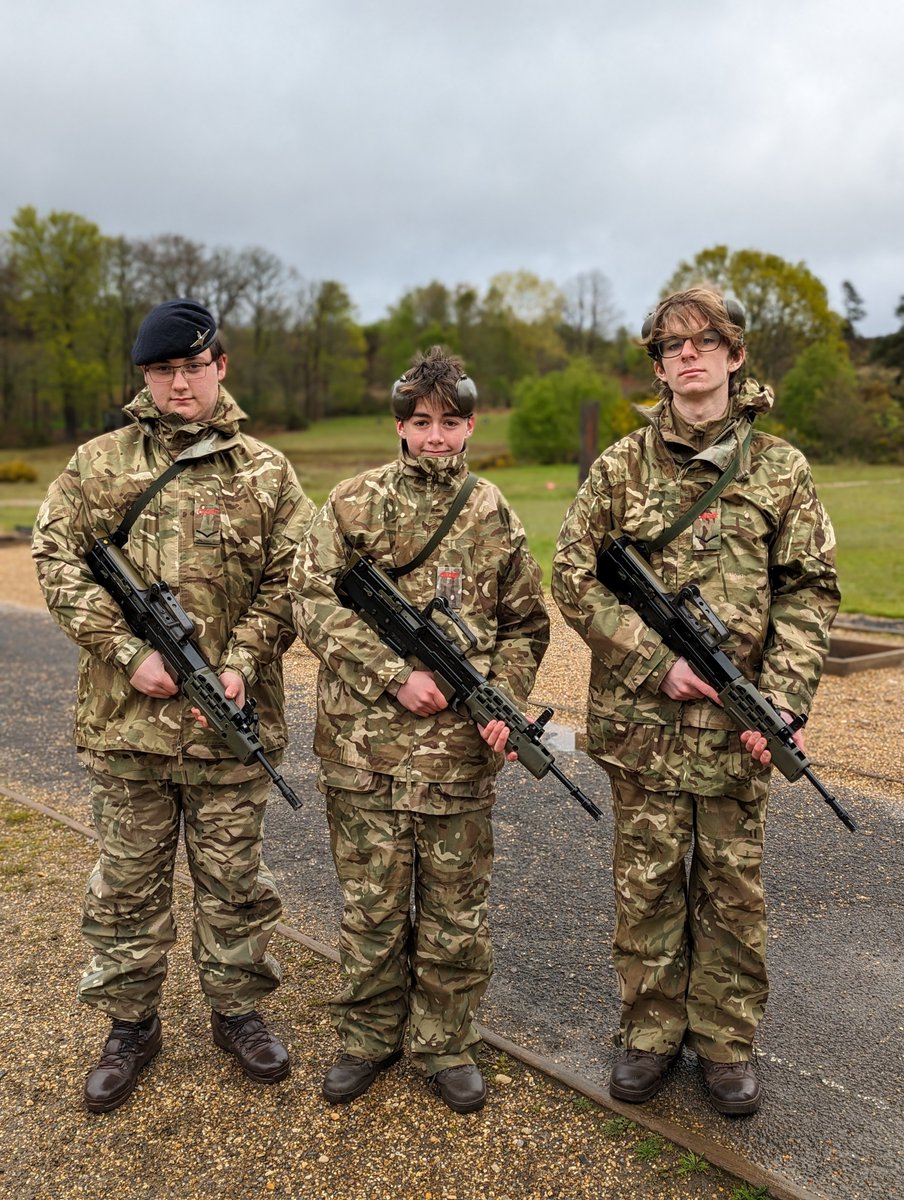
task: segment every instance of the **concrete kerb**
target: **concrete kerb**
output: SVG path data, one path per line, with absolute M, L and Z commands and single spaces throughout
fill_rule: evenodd
M 690 1131 L 676 1123 L 654 1117 L 639 1107 L 622 1103 L 610 1096 L 607 1089 L 601 1088 L 579 1075 L 564 1069 L 554 1062 L 478 1024 L 482 1038 L 487 1044 L 613 1113 L 629 1119 L 640 1127 L 706 1159 L 715 1166 L 755 1187 L 767 1189 L 773 1200 L 827 1200 L 824 1194 L 801 1188 L 785 1178 L 758 1166 L 715 1141 Z M 67 827 L 90 841 L 96 841 L 96 832 L 82 822 L 37 801 L 0 787 L 0 797 L 36 812 Z M 335 963 L 339 961 L 339 954 L 333 947 L 309 937 L 296 927 L 280 922 L 276 929 L 278 934 Z M 185 871 L 175 870 L 175 878 L 183 885 L 192 886 L 191 878 Z

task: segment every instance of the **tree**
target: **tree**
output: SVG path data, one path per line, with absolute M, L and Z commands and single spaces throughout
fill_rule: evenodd
M 904 406 L 900 404 L 895 370 L 875 365 L 856 367 L 852 364 L 846 343 L 836 338 L 807 346 L 786 375 L 776 404 L 775 415 L 783 424 L 786 434 L 810 456 L 824 459 L 857 458 L 866 461 L 901 461 L 904 456 Z
M 83 428 L 98 423 L 99 401 L 107 374 L 101 351 L 102 290 L 107 243 L 94 223 L 69 212 L 53 212 L 41 219 L 33 206 L 25 206 L 16 213 L 9 237 L 11 265 L 15 273 L 18 295 L 13 307 L 35 341 L 34 356 L 35 383 L 48 389 L 59 412 L 66 438 L 75 440 Z
M 374 360 L 375 384 L 384 389 L 388 381 L 396 379 L 407 367 L 416 351 L 423 350 L 434 344 L 440 344 L 456 352 L 461 351 L 458 327 L 459 311 L 456 306 L 456 296 L 444 285 L 436 280 L 428 284 L 414 288 L 405 293 L 378 325 L 378 350 Z
M 781 423 L 787 436 L 807 453 L 817 457 L 835 457 L 838 451 L 839 433 L 843 439 L 844 416 L 853 414 L 856 401 L 857 377 L 846 346 L 839 337 L 816 342 L 805 348 L 784 378 L 775 406 L 774 415 Z M 839 418 L 842 428 L 839 432 Z
M 592 355 L 602 342 L 611 340 L 618 316 L 612 296 L 612 288 L 609 280 L 602 271 L 595 269 L 575 276 L 566 283 L 564 290 L 563 326 L 569 348 L 588 356 Z
M 140 322 L 151 306 L 146 276 L 135 242 L 123 237 L 108 239 L 104 263 L 103 300 L 106 358 L 110 361 L 113 381 L 110 388 L 110 406 L 125 404 L 134 392 L 135 373 L 131 358 L 131 350 Z
M 575 359 L 563 370 L 549 373 L 541 377 L 527 377 L 518 382 L 514 390 L 514 409 L 510 425 L 511 449 L 516 458 L 543 463 L 577 462 L 580 454 L 580 412 L 583 401 L 600 402 L 599 445 L 606 446 L 637 425 L 616 381 L 598 373 L 588 359 Z
M 299 295 L 300 307 L 296 333 L 305 421 L 310 422 L 332 414 L 360 410 L 364 394 L 365 338 L 354 318 L 354 309 L 345 287 L 334 281 L 324 281 L 306 286 Z
M 776 385 L 809 343 L 837 336 L 841 329 L 839 316 L 831 310 L 825 285 L 802 263 L 792 264 L 777 256 L 754 250 L 729 251 L 725 245 L 719 245 L 700 252 L 692 261 L 681 263 L 663 290 L 663 295 L 692 286 L 712 286 L 737 298 L 744 306 L 747 318 L 746 342 L 751 373 L 764 382 Z
M 164 234 L 154 238 L 135 242 L 135 253 L 144 275 L 151 305 L 179 297 L 191 298 L 213 310 L 212 290 L 209 286 L 209 269 L 206 250 L 202 244 L 178 234 Z
M 283 264 L 277 257 L 261 247 L 252 247 L 241 252 L 244 285 L 239 314 L 243 321 L 230 332 L 229 350 L 237 343 L 242 349 L 230 360 L 230 376 L 234 376 L 236 388 L 242 393 L 242 402 L 252 416 L 264 414 L 276 419 L 279 405 L 280 382 L 292 373 L 286 362 L 289 353 L 288 338 L 294 291 L 298 290 L 300 281 L 296 272 Z
M 497 402 L 510 403 L 515 381 L 527 375 L 542 374 L 564 366 L 569 358 L 559 331 L 565 300 L 557 285 L 525 271 L 499 273 L 491 279 L 483 299 L 479 331 L 474 332 L 481 375 L 487 391 Z
M 851 336 L 856 336 L 855 325 L 866 316 L 866 310 L 862 299 L 852 283 L 846 280 L 841 283 L 847 330 Z

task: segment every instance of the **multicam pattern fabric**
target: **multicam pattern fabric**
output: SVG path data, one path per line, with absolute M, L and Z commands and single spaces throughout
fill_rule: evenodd
M 490 751 L 470 718 L 448 709 L 427 719 L 414 716 L 395 697 L 415 666 L 391 652 L 357 614 L 339 604 L 333 586 L 351 551 L 358 550 L 386 568 L 411 562 L 438 528 L 467 475 L 466 455 L 414 459 L 403 446 L 399 461 L 339 484 L 314 522 L 305 551 L 300 552 L 291 578 L 299 633 L 321 660 L 315 751 L 321 758 L 320 788 L 326 793 L 333 855 L 345 902 L 340 943 L 343 989 L 330 1010 L 346 1051 L 369 1060 L 381 1060 L 402 1045 L 407 1021 L 409 1052 L 424 1074 L 474 1062 L 475 1013 L 493 969 L 486 910 L 493 851 L 490 811 L 496 772 L 503 759 Z M 496 488 L 480 480 L 446 537 L 423 565 L 398 579 L 398 587 L 420 609 L 453 579 L 458 614 L 477 637 L 467 655 L 477 669 L 523 704 L 548 643 L 549 624 L 541 593 L 539 570 L 526 548 L 523 529 Z
M 331 845 L 345 902 L 339 942 L 343 990 L 330 1006 L 332 1020 L 347 1052 L 370 1061 L 382 1060 L 404 1044 L 406 1021 L 408 1049 L 415 1067 L 426 1075 L 475 1061 L 475 1048 L 480 1038 L 473 1019 L 492 972 L 493 961 L 487 922 L 487 906 L 494 840 L 488 808 L 443 816 L 359 807 L 359 797 L 332 788 L 326 793 Z M 403 785 L 383 775 L 380 789 L 391 804 L 391 793 Z M 417 919 L 413 926 L 410 914 L 411 888 L 416 875 Z
M 735 454 L 753 416 L 771 405 L 771 393 L 749 380 L 734 403 L 733 418 L 715 445 L 697 453 L 676 434 L 668 403 L 657 405 L 647 427 L 619 441 L 597 460 L 566 516 L 559 537 L 552 578 L 553 595 L 567 621 L 580 633 L 593 652 L 588 707 L 588 749 L 606 767 L 641 774 L 648 789 L 685 789 L 708 795 L 718 794 L 727 779 L 749 778 L 755 764 L 743 751 L 730 719 L 709 701 L 683 702 L 668 700 L 658 689 L 676 657 L 630 608 L 619 603 L 595 578 L 596 553 L 609 532 L 618 531 L 649 542 L 678 520 L 713 483 Z M 809 711 L 828 645 L 828 629 L 839 602 L 832 526 L 815 492 L 807 462 L 799 452 L 781 439 L 756 431 L 737 476 L 700 520 L 652 555 L 652 565 L 671 592 L 694 582 L 731 633 L 720 649 L 780 707 L 794 714 Z M 686 731 L 712 730 L 711 746 L 701 739 L 702 754 L 688 763 L 679 735 Z
M 38 517 L 33 553 L 50 612 L 80 648 L 75 740 L 92 781 L 92 797 L 101 855 L 86 892 L 82 929 L 95 954 L 81 981 L 80 998 L 118 1018 L 139 1021 L 157 1006 L 175 930 L 171 912 L 171 885 L 181 816 L 184 820 L 186 850 L 195 885 L 193 950 L 205 997 L 223 1015 L 246 1012 L 279 982 L 279 967 L 265 950 L 281 911 L 278 893 L 260 857 L 262 816 L 272 786 L 262 767 L 240 765 L 217 734 L 197 726 L 183 697 L 156 700 L 131 687 L 130 676 L 152 650 L 130 632 L 114 600 L 95 582 L 83 558 L 92 537 L 116 530 L 133 501 L 180 455 L 191 462 L 144 507 L 129 536 L 125 553 L 147 581 L 164 578 L 196 625 L 199 646 L 216 672 L 239 671 L 258 706 L 261 740 L 276 764 L 286 743 L 281 656 L 295 637 L 286 580 L 296 547 L 314 512 L 283 455 L 239 431 L 244 414 L 222 388 L 212 420 L 201 424 L 161 415 L 146 389 L 126 409 L 134 424 L 82 445 L 51 489 Z
M 470 781 L 495 773 L 501 760 L 484 744 L 471 718 L 449 709 L 428 718 L 417 718 L 400 705 L 394 695 L 414 667 L 388 649 L 358 615 L 340 605 L 333 586 L 353 549 L 367 555 L 382 567 L 406 564 L 416 556 L 442 521 L 467 473 L 466 454 L 430 459 L 412 457 L 403 452 L 398 461 L 339 484 L 319 513 L 294 567 L 291 585 L 299 634 L 321 661 L 314 749 L 323 760 L 404 778 L 412 783 Z M 398 588 L 419 609 L 436 595 L 438 567 L 461 569 L 462 588 L 460 616 L 476 637 L 476 647 L 466 652 L 473 665 L 520 704 L 525 701 L 548 643 L 548 619 L 541 593 L 539 569 L 527 549 L 523 528 L 497 488 L 481 479 L 449 533 L 424 564 L 398 580 Z
M 150 501 L 134 525 L 124 551 L 143 577 L 165 579 L 196 624 L 200 647 L 217 673 L 227 669 L 241 673 L 258 705 L 264 749 L 286 746 L 281 656 L 295 638 L 285 580 L 297 546 L 314 512 L 282 454 L 239 431 L 245 415 L 222 388 L 213 421 L 200 425 L 161 415 L 146 389 L 125 409 L 134 424 L 90 441 L 77 450 L 64 473 L 54 482 L 37 518 L 33 549 L 39 577 L 51 613 L 81 648 L 76 726 L 76 744 L 97 751 L 135 750 L 147 753 L 215 759 L 227 757 L 230 751 L 214 731 L 201 730 L 182 697 L 154 701 L 130 687 L 129 677 L 151 650 L 130 632 L 114 600 L 95 582 L 83 559 L 90 541 L 98 532 L 113 533 L 134 500 L 182 453 L 194 460 Z
M 588 712 L 588 749 L 610 774 L 616 830 L 614 868 L 617 914 L 613 953 L 623 995 L 619 1041 L 632 1048 L 672 1054 L 686 1040 L 706 1059 L 725 1062 L 747 1060 L 767 1000 L 765 903 L 760 873 L 769 777 L 743 748 L 730 720 L 714 703 L 670 700 L 658 688 L 677 658 L 628 606 L 621 605 L 595 578 L 596 553 L 609 532 L 652 542 L 701 498 L 742 448 L 751 420 L 772 405 L 771 393 L 749 380 L 735 398 L 727 422 L 688 428 L 664 401 L 651 414 L 649 426 L 617 442 L 598 459 L 565 518 L 554 559 L 552 590 L 562 613 L 592 649 Z M 793 713 L 808 712 L 826 653 L 830 623 L 839 603 L 832 526 L 815 493 L 806 459 L 783 440 L 755 431 L 736 477 L 688 528 L 652 555 L 652 564 L 671 593 L 694 582 L 731 633 L 720 648 L 780 707 Z M 690 884 L 685 888 L 685 856 L 691 853 Z
M 713 1062 L 746 1061 L 767 1001 L 765 905 L 761 874 L 768 781 L 761 776 L 718 797 L 703 797 L 684 792 L 650 792 L 629 779 L 612 777 L 615 832 L 614 874 L 616 910 L 613 958 L 620 982 L 622 1003 L 618 1041 L 625 1046 L 667 1055 L 676 1053 L 683 1043 Z M 695 844 L 689 880 L 685 882 L 685 859 L 694 840 Z
M 246 1012 L 280 983 L 280 967 L 266 950 L 282 909 L 273 878 L 260 858 L 263 816 L 270 789 L 268 776 L 235 785 L 179 785 L 160 778 L 149 781 L 123 779 L 90 768 L 92 808 L 101 854 L 86 886 L 81 929 L 94 954 L 81 978 L 79 998 L 115 1018 L 139 1021 L 157 1008 L 167 969 L 167 954 L 177 935 L 171 911 L 173 866 L 182 815 L 185 821 L 185 839 L 195 885 L 193 951 L 202 990 L 210 1006 L 227 1016 Z

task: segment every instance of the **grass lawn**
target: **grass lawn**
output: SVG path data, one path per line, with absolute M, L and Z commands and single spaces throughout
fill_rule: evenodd
M 843 611 L 904 618 L 904 467 L 847 463 L 815 466 L 814 473 L 820 493 L 836 530 Z M 483 464 L 506 453 L 508 412 L 481 413 L 471 445 L 471 457 L 480 473 L 498 484 L 526 526 L 532 550 L 542 567 L 547 585 L 557 532 L 578 484 L 575 465 L 501 467 Z M 393 420 L 387 416 L 349 417 L 320 422 L 308 430 L 264 436 L 291 459 L 310 498 L 321 504 L 336 481 L 391 459 L 396 454 L 397 440 Z M 72 449 L 55 447 L 21 451 L 0 451 L 0 462 L 23 458 L 39 472 L 36 483 L 0 483 L 0 534 L 12 532 L 15 526 L 30 525 L 48 484 L 64 468 Z

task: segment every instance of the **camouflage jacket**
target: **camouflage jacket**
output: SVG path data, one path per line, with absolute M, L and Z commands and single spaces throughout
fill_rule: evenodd
M 152 650 L 129 630 L 115 602 L 94 580 L 83 558 L 96 532 L 113 533 L 133 501 L 182 453 L 193 460 L 144 507 L 130 533 L 124 552 L 143 576 L 166 580 L 199 629 L 198 645 L 216 671 L 240 671 L 258 705 L 263 746 L 268 750 L 286 745 L 281 656 L 295 638 L 286 583 L 295 549 L 314 513 L 287 460 L 277 451 L 239 431 L 245 415 L 223 388 L 212 421 L 192 424 L 160 413 L 145 389 L 125 409 L 133 424 L 84 443 L 52 486 L 38 515 L 32 551 L 49 611 L 80 648 L 76 728 L 76 745 L 95 752 L 129 752 L 216 760 L 228 757 L 228 746 L 212 731 L 201 730 L 181 696 L 156 700 L 132 688 L 128 678 Z
M 749 380 L 735 399 L 730 422 L 714 444 L 697 454 L 675 434 L 670 406 L 663 401 L 651 413 L 648 425 L 612 445 L 596 462 L 565 517 L 554 558 L 552 592 L 565 618 L 592 648 L 588 714 L 588 749 L 605 765 L 645 775 L 653 787 L 685 786 L 690 768 L 675 765 L 683 757 L 722 756 L 721 768 L 703 770 L 715 791 L 725 773 L 744 780 L 756 770 L 723 711 L 708 701 L 681 702 L 668 699 L 658 688 L 676 658 L 657 635 L 595 579 L 596 554 L 608 531 L 617 530 L 649 542 L 673 524 L 709 489 L 736 454 L 755 414 L 771 407 L 772 393 Z M 756 430 L 736 478 L 695 522 L 652 556 L 652 565 L 672 593 L 693 581 L 731 632 L 722 649 L 778 706 L 795 714 L 809 711 L 827 649 L 829 627 L 839 604 L 832 525 L 816 494 L 806 459 L 785 441 Z M 666 742 L 681 735 L 680 753 Z
M 415 665 L 390 651 L 360 617 L 340 604 L 333 586 L 351 551 L 358 550 L 382 566 L 404 565 L 417 555 L 444 517 L 467 474 L 466 454 L 431 459 L 410 457 L 405 450 L 397 461 L 338 484 L 315 520 L 306 547 L 298 556 L 292 582 L 297 627 L 303 640 L 321 660 L 314 748 L 323 761 L 404 778 L 411 783 L 446 782 L 465 785 L 494 774 L 501 761 L 483 742 L 472 720 L 451 709 L 423 719 L 407 711 L 394 696 Z M 542 598 L 539 569 L 527 549 L 523 528 L 497 488 L 481 479 L 447 535 L 425 563 L 399 579 L 396 586 L 420 609 L 436 594 L 440 570 L 460 573 L 462 588 L 459 615 L 477 637 L 476 647 L 467 654 L 473 665 L 518 702 L 525 702 L 549 640 L 548 616 Z

